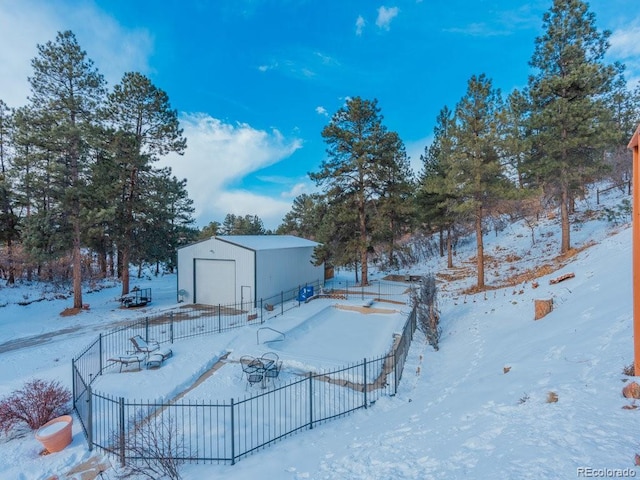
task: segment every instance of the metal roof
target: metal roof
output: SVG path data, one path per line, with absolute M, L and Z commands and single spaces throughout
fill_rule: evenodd
M 256 251 L 306 247 L 314 247 L 321 244 L 317 242 L 290 235 L 233 235 L 229 236 L 220 236 L 212 237 L 218 240 Z

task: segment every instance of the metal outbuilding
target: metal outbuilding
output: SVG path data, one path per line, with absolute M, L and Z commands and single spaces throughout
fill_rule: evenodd
M 238 236 L 218 236 L 178 249 L 178 300 L 183 302 L 213 305 L 227 305 L 251 302 L 255 307 L 259 299 L 266 299 L 307 284 L 324 282 L 324 265 L 313 266 L 312 259 L 314 249 L 319 243 L 290 235 L 240 235 Z

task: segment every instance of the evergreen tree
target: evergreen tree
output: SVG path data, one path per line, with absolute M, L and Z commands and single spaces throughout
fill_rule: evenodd
M 383 154 L 391 157 L 379 162 L 380 172 L 379 171 L 380 183 L 378 197 L 375 203 L 375 214 L 373 218 L 374 231 L 373 240 L 384 242 L 387 246 L 387 263 L 391 268 L 399 265 L 396 257 L 397 243 L 399 238 L 410 230 L 414 219 L 414 197 L 415 187 L 413 179 L 413 175 L 403 143 L 395 132 L 391 132 L 383 138 L 387 144 L 382 147 Z
M 328 146 L 327 150 L 328 158 L 322 161 L 319 172 L 310 173 L 310 178 L 320 185 L 325 187 L 325 196 L 331 209 L 338 209 L 339 214 L 335 218 L 342 218 L 342 208 L 340 203 L 354 209 L 356 215 L 357 235 L 346 241 L 348 245 L 343 251 L 350 251 L 354 241 L 359 257 L 358 262 L 361 269 L 361 281 L 364 285 L 368 284 L 368 255 L 372 248 L 372 240 L 373 230 L 372 217 L 375 213 L 375 203 L 383 192 L 384 173 L 389 167 L 388 163 L 398 161 L 401 156 L 397 149 L 400 145 L 393 133 L 388 132 L 382 123 L 383 118 L 376 100 L 370 101 L 357 97 L 347 100 L 346 105 L 337 111 L 321 133 Z
M 610 145 L 607 146 L 604 158 L 605 163 L 609 169 L 610 178 L 616 185 L 631 180 L 631 165 L 627 145 L 635 130 L 640 122 L 640 84 L 632 91 L 628 90 L 623 68 L 621 65 L 616 77 L 612 84 L 611 90 L 606 97 L 606 102 L 611 112 L 613 133 Z
M 467 93 L 456 106 L 455 115 L 456 121 L 452 130 L 455 146 L 451 154 L 451 160 L 446 167 L 446 183 L 448 194 L 456 198 L 455 213 L 472 215 L 476 233 L 477 265 L 477 288 L 481 289 L 485 287 L 484 263 L 483 220 L 497 200 L 506 197 L 510 184 L 504 174 L 499 154 L 500 134 L 503 112 L 501 99 L 499 90 L 493 88 L 492 82 L 483 74 L 479 76 L 472 76 L 468 83 Z
M 517 88 L 508 95 L 504 111 L 504 138 L 503 147 L 504 153 L 507 158 L 506 162 L 509 167 L 509 177 L 517 179 L 517 186 L 523 189 L 526 185 L 526 178 L 524 166 L 527 160 L 527 156 L 530 152 L 530 132 L 528 128 L 528 118 L 530 110 L 530 105 L 527 92 L 521 92 Z
M 38 46 L 38 55 L 32 60 L 33 76 L 29 78 L 31 89 L 30 103 L 35 116 L 29 119 L 36 122 L 41 141 L 47 142 L 40 147 L 46 152 L 46 166 L 44 170 L 55 186 L 49 207 L 55 207 L 43 212 L 39 220 L 45 223 L 35 227 L 47 229 L 44 235 L 49 236 L 56 233 L 51 227 L 63 229 L 68 225 L 72 257 L 74 308 L 82 308 L 82 272 L 81 243 L 82 233 L 81 216 L 84 208 L 81 199 L 85 190 L 87 172 L 92 160 L 90 150 L 97 121 L 96 114 L 104 96 L 104 80 L 81 49 L 72 31 L 59 32 L 55 41 Z
M 294 199 L 291 211 L 284 216 L 283 222 L 276 230 L 277 234 L 289 234 L 298 236 L 312 240 L 316 240 L 319 227 L 326 210 L 326 205 L 321 195 L 317 194 L 302 194 Z
M 212 221 L 199 232 L 198 236 L 198 240 L 204 240 L 218 235 L 220 231 L 221 227 L 220 223 L 216 221 Z
M 529 88 L 532 104 L 530 127 L 533 133 L 532 158 L 528 166 L 531 173 L 558 202 L 560 209 L 562 235 L 560 252 L 565 254 L 570 248 L 570 213 L 574 198 L 583 192 L 586 184 L 601 168 L 603 147 L 608 143 L 611 132 L 610 113 L 603 99 L 610 90 L 616 71 L 614 66 L 605 64 L 603 59 L 608 47 L 609 31 L 599 32 L 596 27 L 595 16 L 582 0 L 554 0 L 552 8 L 543 15 L 543 34 L 536 39 L 534 53 L 529 64 L 538 71 L 529 78 Z
M 13 285 L 15 281 L 15 270 L 13 249 L 15 241 L 19 239 L 19 219 L 16 213 L 17 201 L 13 186 L 15 169 L 13 161 L 14 157 L 12 135 L 14 130 L 13 123 L 13 114 L 6 104 L 0 99 L 0 240 L 6 244 L 6 255 L 4 259 L 0 258 L 0 270 L 6 271 L 6 280 L 8 285 Z M 2 265 L 5 261 L 7 265 Z
M 353 268 L 355 272 L 355 281 L 359 282 L 359 275 L 358 268 L 361 256 L 359 239 L 358 214 L 352 197 L 337 198 L 335 202 L 327 204 L 317 231 L 317 241 L 321 244 L 314 249 L 313 261 L 315 265 L 327 264 L 339 267 L 346 267 Z
M 144 204 L 143 197 L 146 193 L 142 187 L 141 175 L 151 175 L 158 172 L 152 170 L 150 166 L 158 157 L 173 152 L 182 154 L 186 147 L 186 142 L 180 129 L 176 111 L 171 108 L 167 94 L 153 85 L 149 79 L 138 73 L 126 73 L 121 81 L 109 95 L 105 115 L 116 134 L 115 151 L 116 161 L 121 170 L 121 194 L 119 198 L 122 203 L 119 220 L 120 230 L 116 241 L 120 252 L 119 263 L 122 267 L 121 275 L 123 295 L 129 293 L 129 275 L 128 266 L 131 261 L 137 217 Z
M 257 215 L 246 215 L 243 217 L 232 214 L 227 214 L 220 229 L 220 233 L 223 235 L 263 235 L 267 234 L 262 221 Z
M 448 188 L 447 179 L 447 167 L 452 162 L 453 142 L 453 129 L 454 123 L 453 112 L 446 106 L 439 112 L 434 129 L 434 140 L 425 150 L 425 154 L 421 156 L 423 165 L 416 194 L 417 220 L 424 228 L 437 230 L 440 234 L 440 254 L 444 256 L 443 239 L 446 235 L 446 247 L 448 268 L 453 268 L 452 241 L 452 234 L 455 222 L 461 218 L 454 213 L 457 192 Z

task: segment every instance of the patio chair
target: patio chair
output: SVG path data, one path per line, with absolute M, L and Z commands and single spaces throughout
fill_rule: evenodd
M 279 378 L 279 374 L 281 370 L 282 365 L 282 361 L 276 361 L 272 366 L 265 370 L 264 375 L 266 380 L 275 380 Z
M 147 355 L 152 352 L 160 348 L 160 344 L 155 341 L 147 341 L 140 335 L 136 335 L 130 338 L 130 339 L 134 347 L 136 353 L 143 353 Z
M 248 386 L 252 387 L 256 384 L 261 383 L 264 379 L 264 375 L 261 373 L 248 373 L 247 376 Z
M 243 372 L 247 374 L 255 373 L 264 368 L 263 364 L 256 358 L 249 355 L 245 355 L 241 357 L 240 362 Z
M 279 356 L 274 352 L 267 352 L 260 357 L 260 360 L 264 366 L 264 368 L 268 370 L 269 369 L 279 361 Z
M 123 367 L 127 367 L 132 364 L 137 364 L 138 369 L 141 369 L 141 365 L 144 360 L 145 362 L 146 355 L 142 353 L 136 353 L 129 355 L 123 355 L 115 357 L 109 358 L 108 361 L 116 363 L 120 365 L 119 371 L 122 372 Z
M 171 357 L 173 352 L 170 348 L 159 348 L 159 349 L 152 351 L 149 355 L 147 359 L 146 366 L 147 364 L 147 369 L 152 368 L 159 368 L 167 358 Z

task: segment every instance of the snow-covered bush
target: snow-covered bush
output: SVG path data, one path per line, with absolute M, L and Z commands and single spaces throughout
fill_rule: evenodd
M 61 415 L 66 414 L 70 410 L 71 392 L 55 381 L 46 381 L 39 378 L 28 382 L 20 389 L 15 391 L 0 401 L 0 431 L 6 434 L 19 425 L 23 423 L 34 431 L 49 421 Z

